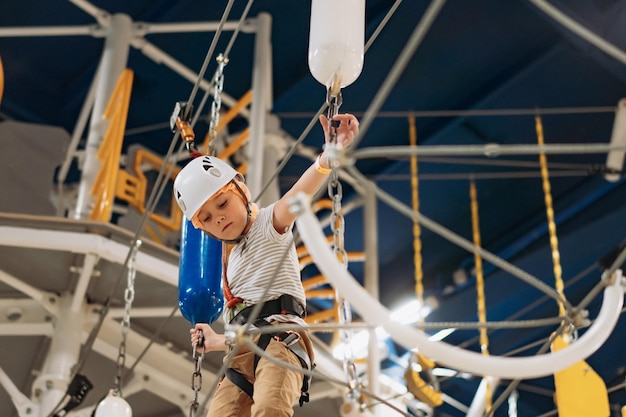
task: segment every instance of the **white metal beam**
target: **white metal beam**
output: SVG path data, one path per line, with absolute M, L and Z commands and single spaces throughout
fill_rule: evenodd
M 20 247 L 63 251 L 75 253 L 93 253 L 108 261 L 124 265 L 130 246 L 125 245 L 95 234 L 37 229 L 23 227 L 5 226 L 0 226 L 0 246 Z M 137 255 L 135 266 L 136 270 L 174 286 L 178 286 L 178 265 L 174 265 L 140 251 Z M 32 291 L 33 295 L 29 294 L 33 299 L 40 290 L 27 289 L 27 285 L 18 280 L 12 284 L 19 287 L 20 291 Z M 7 274 L 0 272 L 0 279 L 9 279 Z

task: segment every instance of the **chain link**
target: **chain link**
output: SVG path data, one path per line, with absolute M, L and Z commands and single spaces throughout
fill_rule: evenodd
M 202 350 L 198 353 L 197 349 L 197 345 L 193 345 L 193 352 L 192 356 L 195 361 L 195 365 L 193 375 L 192 373 L 191 387 L 194 392 L 194 398 L 190 406 L 189 413 L 189 417 L 193 417 L 198 410 L 199 404 L 198 399 L 198 395 L 201 390 L 202 386 L 202 375 L 201 371 L 203 358 L 205 353 L 204 338 L 201 330 L 200 333 L 199 342 L 202 346 Z
M 229 60 L 221 54 L 216 58 L 218 66 L 214 75 L 213 100 L 211 107 L 211 114 L 208 135 L 209 138 L 207 151 L 209 155 L 215 155 L 215 145 L 214 141 L 217 135 L 217 129 L 219 124 L 221 107 L 221 95 L 223 90 L 224 80 L 224 69 Z M 202 388 L 202 373 L 201 371 L 203 358 L 205 352 L 203 335 L 201 334 L 199 340 L 202 345 L 201 351 L 199 355 L 195 345 L 193 348 L 193 357 L 195 361 L 195 366 L 191 381 L 191 387 L 194 393 L 194 397 L 189 409 L 189 417 L 193 417 L 198 410 L 199 404 L 198 399 L 198 395 Z
M 124 294 L 124 299 L 125 303 L 124 308 L 124 314 L 121 323 L 121 330 L 122 338 L 118 349 L 117 366 L 117 372 L 115 380 L 115 389 L 119 394 L 121 391 L 122 373 L 125 367 L 126 353 L 126 341 L 130 328 L 130 314 L 135 295 L 135 284 L 136 270 L 135 263 L 138 250 L 141 245 L 141 240 L 136 240 L 131 251 L 131 253 L 128 265 L 127 284 Z
M 334 148 L 329 154 L 329 163 L 332 170 L 328 184 L 327 191 L 332 203 L 330 221 L 330 227 L 333 234 L 333 252 L 344 268 L 348 269 L 348 257 L 344 245 L 345 221 L 342 211 L 343 188 L 339 180 L 337 155 L 336 148 L 337 131 L 338 123 L 332 119 L 338 114 L 342 101 L 341 91 L 334 97 L 329 89 L 327 95 L 328 110 L 327 115 L 329 126 L 329 146 Z M 340 341 L 343 345 L 343 367 L 350 389 L 348 395 L 351 400 L 356 400 L 360 398 L 360 383 L 356 367 L 353 349 L 351 345 L 352 331 L 344 328 L 340 330 Z M 340 324 L 349 324 L 352 320 L 351 307 L 348 301 L 341 295 L 337 293 L 338 305 L 338 316 Z
M 208 134 L 209 138 L 208 145 L 208 155 L 215 155 L 215 145 L 214 140 L 218 134 L 217 130 L 219 123 L 221 107 L 221 96 L 223 89 L 224 79 L 224 75 L 223 73 L 225 65 L 228 63 L 228 59 L 221 54 L 216 59 L 219 65 L 214 76 L 215 81 L 213 91 L 213 100 L 211 108 L 211 115 Z

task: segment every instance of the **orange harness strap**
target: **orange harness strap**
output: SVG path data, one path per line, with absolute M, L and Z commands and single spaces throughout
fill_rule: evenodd
M 234 297 L 229 287 L 226 273 L 228 264 L 228 257 L 232 246 L 229 246 L 226 242 L 222 242 L 222 274 L 223 290 L 227 308 L 231 308 L 235 306 L 239 303 L 244 301 L 239 297 Z

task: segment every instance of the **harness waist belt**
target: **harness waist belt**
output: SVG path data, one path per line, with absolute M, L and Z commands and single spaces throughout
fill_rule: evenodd
M 276 299 L 268 301 L 264 303 L 257 318 L 263 318 L 277 314 L 292 314 L 302 318 L 305 314 L 305 309 L 293 296 L 285 294 Z M 230 320 L 230 324 L 237 324 L 241 325 L 247 322 L 254 305 L 245 308 L 238 313 Z

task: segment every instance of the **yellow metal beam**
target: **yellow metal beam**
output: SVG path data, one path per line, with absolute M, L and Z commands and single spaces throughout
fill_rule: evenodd
M 93 210 L 90 215 L 90 219 L 110 222 L 117 183 L 117 173 L 119 169 L 119 163 L 126 124 L 134 74 L 131 69 L 125 69 L 121 73 L 104 113 L 103 118 L 110 121 L 98 153 L 98 158 L 103 162 L 91 191 L 96 198 Z
M 595 371 L 584 361 L 580 361 L 563 370 L 558 372 L 554 375 L 555 385 L 555 400 L 557 407 L 559 417 L 606 417 L 610 416 L 610 412 L 608 394 L 605 383 Z M 557 351 L 566 348 L 569 344 L 568 340 L 559 335 L 552 344 L 552 351 Z

